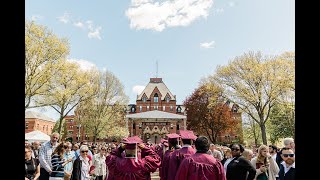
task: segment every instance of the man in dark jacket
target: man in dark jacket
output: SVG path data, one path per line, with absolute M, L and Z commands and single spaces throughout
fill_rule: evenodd
M 281 180 L 295 180 L 295 155 L 292 149 L 290 148 L 283 148 L 282 151 L 281 156 L 283 160 L 284 161 L 280 163 L 280 167 L 279 178 Z
M 245 157 L 241 156 L 241 155 L 244 150 L 243 146 L 240 144 L 233 144 L 229 146 L 232 152 L 232 158 L 233 158 L 230 162 L 228 161 L 225 162 L 225 166 L 227 166 L 226 179 L 229 180 L 252 180 L 254 179 L 256 174 L 256 170 L 253 166 L 250 161 L 248 161 Z

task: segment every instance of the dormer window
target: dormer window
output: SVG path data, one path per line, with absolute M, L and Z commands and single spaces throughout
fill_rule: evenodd
M 170 99 L 170 97 L 168 95 L 166 98 L 166 102 L 169 103 Z
M 180 113 L 181 113 L 181 109 L 180 105 L 177 109 L 177 112 Z
M 135 107 L 131 107 L 131 112 L 135 112 Z
M 143 97 L 143 101 L 145 104 L 146 100 L 146 97 Z
M 159 94 L 155 93 L 154 98 L 154 102 L 158 102 L 158 95 Z

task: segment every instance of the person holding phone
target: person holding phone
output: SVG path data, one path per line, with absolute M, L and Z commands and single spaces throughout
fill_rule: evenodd
M 256 168 L 256 173 L 255 180 L 276 180 L 276 176 L 279 172 L 279 168 L 277 164 L 270 154 L 269 153 L 269 147 L 265 145 L 261 145 L 258 149 L 258 152 L 257 157 L 253 158 L 251 161 L 252 165 Z

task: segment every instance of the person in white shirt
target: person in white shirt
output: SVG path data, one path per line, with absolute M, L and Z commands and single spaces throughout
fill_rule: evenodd
M 100 152 L 94 155 L 93 166 L 95 167 L 94 170 L 94 174 L 96 178 L 96 180 L 104 180 L 106 177 L 106 172 L 107 168 L 106 163 L 106 155 L 105 157 L 106 151 L 106 147 L 102 146 L 100 149 Z
M 269 152 L 272 157 L 274 160 L 275 162 L 276 160 L 277 154 L 277 150 L 278 148 L 274 145 L 269 145 Z

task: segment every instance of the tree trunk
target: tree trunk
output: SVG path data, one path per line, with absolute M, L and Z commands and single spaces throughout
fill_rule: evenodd
M 267 145 L 266 128 L 264 123 L 261 123 L 259 124 L 261 129 L 262 140 L 264 145 Z
M 95 138 L 93 140 L 93 144 L 97 143 L 96 142 L 96 136 L 95 134 L 93 138 Z
M 258 138 L 256 132 L 255 123 L 252 119 L 252 124 L 253 122 L 251 129 L 252 127 L 255 144 L 256 147 L 258 143 Z
M 63 116 L 61 113 L 60 118 L 58 129 L 58 132 L 61 138 L 62 123 L 63 121 Z

